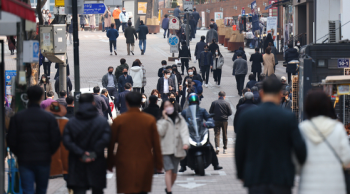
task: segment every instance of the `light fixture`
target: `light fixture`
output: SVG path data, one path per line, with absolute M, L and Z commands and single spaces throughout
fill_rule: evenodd
M 277 32 L 277 35 L 279 35 L 279 32 Z

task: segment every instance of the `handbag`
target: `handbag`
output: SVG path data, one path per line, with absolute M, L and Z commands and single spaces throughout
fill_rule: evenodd
M 318 133 L 320 135 L 327 145 L 331 150 L 341 164 L 343 168 L 344 180 L 345 178 L 346 192 L 348 194 L 350 194 L 350 170 L 345 168 L 345 167 L 342 161 L 341 160 L 341 159 L 336 152 L 329 142 L 327 140 L 325 136 L 323 135 L 312 121 L 310 121 L 311 123 Z

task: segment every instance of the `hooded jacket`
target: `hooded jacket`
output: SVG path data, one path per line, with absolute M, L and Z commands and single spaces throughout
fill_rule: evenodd
M 240 50 L 236 50 L 234 55 L 232 59 L 232 61 L 235 61 L 237 58 L 238 53 L 241 53 L 242 54 L 242 58 L 246 60 L 247 60 L 247 58 L 245 52 L 241 46 L 239 49 Z
M 127 23 L 129 18 L 128 13 L 124 12 L 121 12 L 119 16 L 120 21 L 123 23 Z
M 169 28 L 169 18 L 164 18 L 162 22 L 162 28 L 165 30 Z
M 129 74 L 132 78 L 133 82 L 133 87 L 136 88 L 140 88 L 142 87 L 143 75 L 142 67 L 138 66 L 134 66 L 130 68 Z

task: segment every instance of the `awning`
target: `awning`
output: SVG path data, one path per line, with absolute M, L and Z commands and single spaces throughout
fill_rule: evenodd
M 288 3 L 291 1 L 289 0 L 281 0 L 283 1 L 279 1 L 269 5 L 265 7 L 265 10 L 267 10 L 274 7 L 278 7 L 280 5 L 285 5 L 283 4 Z
M 3 11 L 11 13 L 20 17 L 26 20 L 33 21 L 31 22 L 36 22 L 36 18 L 34 10 L 32 9 L 30 5 L 25 3 L 18 0 L 1 0 L 1 11 Z

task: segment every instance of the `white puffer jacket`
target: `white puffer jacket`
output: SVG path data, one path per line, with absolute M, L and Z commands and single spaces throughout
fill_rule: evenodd
M 133 81 L 133 88 L 140 88 L 142 87 L 143 75 L 142 67 L 138 66 L 134 66 L 130 68 L 129 75 L 132 77 Z

